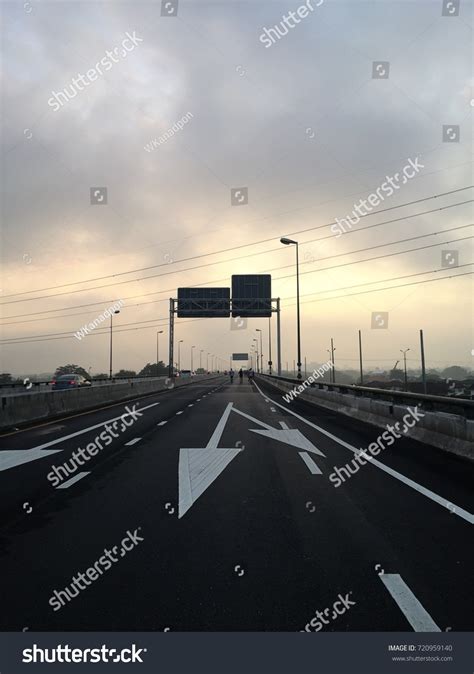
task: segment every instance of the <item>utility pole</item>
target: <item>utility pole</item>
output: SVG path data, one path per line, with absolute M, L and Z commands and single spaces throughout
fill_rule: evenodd
M 260 329 L 256 329 L 256 331 L 260 333 L 260 356 L 261 364 L 260 371 L 262 375 L 264 371 L 263 354 L 263 344 L 262 339 L 263 331 Z
M 304 362 L 304 366 L 305 376 L 305 380 L 307 377 L 307 360 L 305 355 Z
M 400 350 L 403 354 L 404 360 L 404 384 L 405 392 L 409 391 L 408 390 L 407 369 L 407 363 L 406 354 L 410 349 L 408 348 L 404 350 L 400 349 Z
M 360 371 L 360 385 L 363 386 L 363 370 L 362 349 L 361 330 L 358 331 L 359 337 L 359 351 Z
M 424 393 L 425 395 L 427 392 L 426 372 L 425 363 L 424 340 L 423 335 L 423 331 L 424 330 L 420 329 L 420 347 L 421 355 L 422 373 L 422 377 Z
M 269 369 L 269 375 L 272 375 L 272 349 L 271 328 L 271 318 L 270 316 L 268 320 L 269 340 L 269 359 L 268 363 Z
M 178 371 L 181 375 L 181 370 L 180 353 L 180 344 L 185 340 L 179 340 L 178 343 Z
M 157 335 L 156 333 L 157 339 L 157 346 L 156 344 L 157 352 L 157 375 L 158 373 L 159 354 L 159 335 L 163 333 L 163 330 L 159 331 L 157 331 Z
M 110 315 L 110 352 L 109 373 L 109 378 L 111 381 L 112 377 L 112 358 L 113 336 L 113 314 L 119 314 L 121 310 L 116 310 L 111 314 Z
M 332 363 L 333 367 L 332 368 L 333 382 L 334 384 L 336 380 L 335 373 L 335 362 L 334 355 L 335 349 L 333 345 L 333 338 L 331 338 L 331 343 L 332 359 Z

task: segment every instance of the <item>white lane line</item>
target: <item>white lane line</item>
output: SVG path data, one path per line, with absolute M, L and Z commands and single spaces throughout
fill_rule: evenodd
M 201 401 L 201 398 L 199 398 L 198 397 L 197 402 Z
M 399 574 L 380 574 L 380 578 L 390 594 L 412 627 L 415 632 L 440 632 L 441 630 L 401 577 Z
M 177 415 L 181 415 L 183 412 L 184 411 L 179 411 L 175 414 Z
M 188 407 L 192 407 L 195 405 L 191 404 L 188 404 Z
M 132 446 L 141 440 L 141 438 L 137 437 L 126 443 L 125 442 L 125 446 Z
M 279 422 L 281 427 L 285 430 L 289 430 L 289 429 L 288 425 L 284 422 L 280 422 L 282 421 Z
M 164 421 L 162 421 L 157 424 L 157 426 L 162 426 L 166 424 L 167 423 L 169 422 L 166 420 Z
M 370 464 L 382 470 L 390 475 L 448 510 L 452 513 L 464 519 L 471 524 L 474 524 L 474 514 L 469 512 L 421 485 L 373 458 L 371 459 Z M 294 411 L 273 400 L 274 404 L 302 421 L 317 430 L 324 435 L 353 452 L 354 454 L 358 454 L 359 450 L 343 440 L 294 412 Z M 255 384 L 256 388 L 263 397 L 265 396 L 256 383 Z
M 90 474 L 90 470 L 89 472 L 81 472 L 77 474 L 73 477 L 67 481 L 59 485 L 56 489 L 62 489 L 69 488 L 70 486 L 78 481 L 84 477 Z
M 322 474 L 322 472 L 307 452 L 299 452 L 299 454 L 302 459 L 308 468 L 311 474 Z
M 276 411 L 277 410 L 273 407 L 269 408 L 271 409 L 271 411 L 275 413 Z

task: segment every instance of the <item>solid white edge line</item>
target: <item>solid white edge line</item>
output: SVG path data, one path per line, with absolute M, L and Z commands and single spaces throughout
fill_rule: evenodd
M 380 574 L 379 576 L 388 591 L 412 627 L 415 632 L 441 632 L 441 630 L 407 585 L 399 574 Z
M 90 471 L 86 472 L 81 472 L 75 475 L 75 476 L 71 478 L 67 481 L 59 485 L 56 489 L 64 489 L 69 487 L 84 477 L 90 474 Z
M 462 518 L 471 524 L 474 524 L 474 515 L 430 490 L 420 485 L 414 481 L 373 458 L 369 463 L 377 467 L 390 475 L 448 510 L 452 513 Z M 357 454 L 359 450 L 343 440 L 308 420 L 276 401 L 271 401 L 277 406 L 286 411 L 329 438 L 353 452 Z M 265 397 L 258 385 L 254 382 L 257 389 L 262 396 Z

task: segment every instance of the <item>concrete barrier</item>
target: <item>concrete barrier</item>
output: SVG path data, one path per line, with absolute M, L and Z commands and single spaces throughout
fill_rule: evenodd
M 365 397 L 358 395 L 314 388 L 308 388 L 300 394 L 296 398 L 359 420 L 381 428 L 386 428 L 387 424 L 393 425 L 397 421 L 401 422 L 403 417 L 407 412 L 407 405 L 397 404 L 386 401 Z M 406 436 L 474 461 L 474 421 L 459 415 L 441 412 L 430 412 L 419 405 L 418 408 L 424 415 L 413 428 L 407 431 Z M 283 395 L 289 391 L 295 389 L 295 384 L 264 375 L 257 375 L 257 379 L 268 383 Z M 411 407 L 415 408 L 415 401 Z
M 76 389 L 40 392 L 33 396 L 27 394 L 1 397 L 0 422 L 0 429 L 5 429 L 40 420 L 59 418 L 73 412 L 90 410 L 111 403 L 125 401 L 144 395 L 168 391 L 181 386 L 222 378 L 222 375 L 199 375 L 192 378 L 175 379 L 174 382 L 165 377 L 146 380 L 117 383 L 95 387 L 87 387 Z

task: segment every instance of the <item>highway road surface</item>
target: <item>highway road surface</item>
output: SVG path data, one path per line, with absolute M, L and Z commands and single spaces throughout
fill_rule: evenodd
M 374 441 L 381 430 L 298 401 L 286 404 L 279 393 L 258 382 L 231 383 L 223 376 L 213 379 L 0 436 L 1 530 L 0 534 L 1 630 L 292 631 L 461 631 L 474 630 L 473 465 L 403 436 L 338 487 L 329 475 L 355 458 L 354 452 Z

